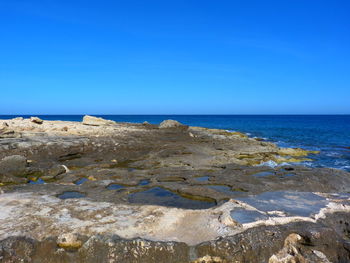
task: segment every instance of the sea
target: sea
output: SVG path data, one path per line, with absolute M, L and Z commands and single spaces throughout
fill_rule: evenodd
M 267 141 L 275 143 L 282 147 L 298 147 L 310 150 L 319 150 L 320 154 L 310 156 L 313 161 L 307 161 L 300 164 L 302 165 L 316 167 L 330 167 L 350 171 L 350 115 L 93 115 L 100 117 L 113 120 L 119 122 L 124 122 L 141 123 L 145 121 L 154 124 L 158 124 L 162 121 L 168 119 L 173 119 L 185 124 L 192 126 L 203 126 L 201 127 L 224 129 L 230 131 L 237 131 L 245 133 L 250 136 L 262 138 Z M 35 115 L 45 120 L 81 121 L 84 115 Z M 27 118 L 31 116 L 27 115 L 0 115 L 0 119 L 8 119 L 16 117 L 22 117 Z M 264 165 L 276 166 L 275 162 L 269 162 Z

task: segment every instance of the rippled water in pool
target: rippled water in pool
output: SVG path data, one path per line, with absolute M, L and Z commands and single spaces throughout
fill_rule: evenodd
M 153 205 L 157 205 L 175 207 L 191 209 L 204 209 L 212 207 L 216 205 L 215 201 L 193 200 L 195 199 L 186 198 L 175 193 L 160 187 L 156 187 L 140 192 L 133 193 L 129 195 L 128 200 L 131 203 L 148 204 Z

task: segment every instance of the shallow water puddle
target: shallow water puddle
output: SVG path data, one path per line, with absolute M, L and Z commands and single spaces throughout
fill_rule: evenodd
M 139 183 L 139 186 L 144 186 L 150 184 L 150 180 L 144 179 L 145 180 L 141 180 Z
M 282 177 L 292 177 L 297 175 L 293 173 L 289 173 L 287 174 L 283 174 Z
M 157 205 L 174 207 L 192 209 L 204 209 L 212 207 L 216 205 L 215 200 L 201 200 L 197 200 L 181 196 L 173 192 L 160 187 L 156 187 L 140 192 L 133 193 L 129 195 L 128 200 L 131 203 L 147 204 L 152 205 Z
M 310 192 L 299 192 L 280 191 L 276 192 L 266 192 L 259 195 L 254 196 L 234 198 L 248 204 L 263 212 L 280 211 L 284 213 L 289 216 L 299 216 L 308 217 L 312 216 L 317 213 L 329 203 L 325 198 Z
M 85 194 L 75 191 L 67 191 L 65 192 L 61 193 L 63 194 L 58 195 L 58 198 L 63 199 L 80 198 L 86 197 L 85 196 Z
M 34 184 L 32 185 L 41 184 L 45 184 L 45 181 L 40 178 L 39 179 L 35 180 L 37 181 L 29 180 L 28 184 Z
M 253 222 L 260 220 L 265 220 L 269 217 L 263 214 L 258 211 L 251 210 L 247 210 L 242 208 L 238 208 L 231 211 L 230 214 L 232 218 L 233 219 L 241 224 Z
M 75 182 L 76 185 L 80 185 L 87 181 L 88 181 L 88 179 L 83 177 L 84 178 L 81 178 L 76 181 Z
M 107 186 L 107 189 L 110 190 L 116 190 L 120 189 L 125 188 L 125 186 L 118 184 L 111 184 Z
M 260 172 L 252 175 L 256 177 L 260 177 L 271 176 L 275 174 L 276 173 L 269 171 L 262 171 L 264 172 Z
M 209 181 L 209 176 L 203 176 L 201 177 L 195 177 L 194 179 L 199 182 L 205 182 Z

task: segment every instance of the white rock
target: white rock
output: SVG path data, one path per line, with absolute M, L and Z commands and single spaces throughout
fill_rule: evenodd
M 114 121 L 110 120 L 106 120 L 102 118 L 86 115 L 83 118 L 83 124 L 86 125 L 96 126 L 109 125 L 114 125 L 117 123 Z

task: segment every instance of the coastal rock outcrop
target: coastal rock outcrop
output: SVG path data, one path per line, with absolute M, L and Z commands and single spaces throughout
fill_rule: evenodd
M 161 125 L 130 123 L 118 123 L 98 118 L 91 121 L 87 115 L 85 122 L 45 121 L 39 126 L 28 119 L 9 119 L 2 128 L 20 134 L 22 138 L 0 138 L 0 262 L 70 263 L 75 262 L 178 263 L 201 262 L 245 262 L 254 263 L 267 262 L 280 263 L 284 260 L 305 262 L 347 262 L 350 258 L 349 234 L 350 230 L 350 174 L 344 171 L 326 168 L 316 168 L 290 164 L 316 153 L 301 149 L 280 148 L 272 142 L 258 141 L 243 133 L 198 127 L 188 127 L 174 120 L 163 121 Z M 288 165 L 266 166 L 264 162 L 287 162 Z
M 103 119 L 103 118 L 96 117 L 88 115 L 85 115 L 83 118 L 83 122 L 81 122 L 85 125 L 98 126 L 111 125 L 115 125 L 116 123 L 115 121 Z
M 279 148 L 278 153 L 280 155 L 286 156 L 301 157 L 306 156 L 310 154 L 318 154 L 319 152 L 320 151 L 303 150 L 305 149 L 297 148 Z

